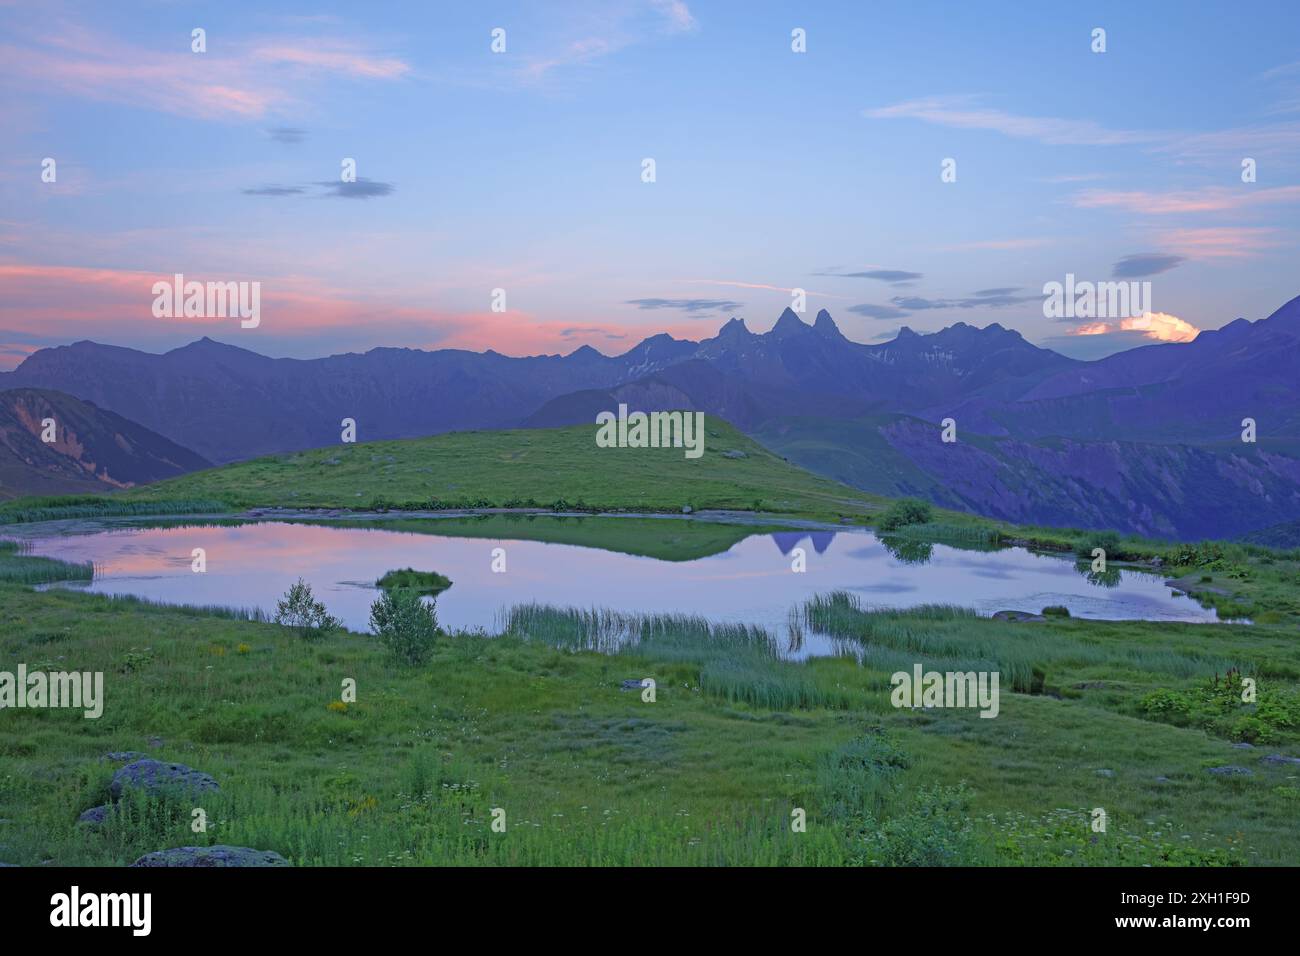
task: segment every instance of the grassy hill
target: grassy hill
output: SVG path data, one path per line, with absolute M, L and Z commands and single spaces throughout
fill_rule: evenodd
M 239 508 L 261 506 L 425 509 L 486 507 L 671 511 L 711 509 L 755 510 L 824 517 L 863 516 L 880 507 L 881 499 L 811 474 L 773 454 L 720 419 L 706 419 L 704 453 L 698 459 L 688 459 L 681 448 L 598 448 L 593 425 L 551 429 L 458 432 L 418 439 L 340 445 L 291 454 L 266 457 L 194 473 L 123 493 L 123 500 L 144 501 L 219 499 Z

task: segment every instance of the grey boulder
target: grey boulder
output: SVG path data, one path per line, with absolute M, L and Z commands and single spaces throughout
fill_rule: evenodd
M 277 852 L 235 846 L 215 845 L 207 847 L 187 846 L 152 852 L 137 859 L 131 866 L 143 868 L 150 867 L 283 867 L 291 864 Z
M 118 800 L 127 789 L 141 789 L 153 796 L 190 796 L 219 789 L 217 782 L 208 774 L 178 763 L 163 762 L 147 758 L 127 764 L 115 772 L 110 785 L 110 792 L 113 800 Z

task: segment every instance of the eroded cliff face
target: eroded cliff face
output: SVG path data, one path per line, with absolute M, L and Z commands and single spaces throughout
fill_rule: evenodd
M 37 389 L 13 389 L 0 392 L 0 497 L 104 491 L 159 480 L 210 465 L 204 458 L 133 422 L 62 393 Z

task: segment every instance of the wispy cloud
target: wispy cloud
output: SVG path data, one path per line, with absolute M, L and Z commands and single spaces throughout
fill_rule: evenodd
M 929 298 L 918 296 L 895 296 L 890 299 L 891 303 L 907 311 L 917 311 L 950 309 L 1002 308 L 1041 300 L 1041 296 L 1015 294 L 1022 290 L 1018 287 L 1001 287 L 977 291 L 968 297 L 954 298 Z
M 1160 215 L 1233 211 L 1249 207 L 1262 207 L 1300 201 L 1300 186 L 1290 186 L 1258 188 L 1251 184 L 1231 187 L 1207 187 L 1203 189 L 1165 192 L 1092 190 L 1083 192 L 1073 198 L 1072 203 L 1079 208 L 1114 208 L 1141 214 Z
M 1010 137 L 1034 140 L 1052 145 L 1070 145 L 1074 146 L 1140 144 L 1156 142 L 1166 134 L 1145 130 L 1113 130 L 1091 120 L 1023 116 L 996 109 L 976 106 L 972 96 L 956 97 L 932 97 L 912 100 L 864 111 L 865 116 L 876 119 L 912 119 L 953 128 L 993 131 Z
M 983 250 L 1004 251 L 1009 251 L 1041 247 L 1055 243 L 1057 239 L 1046 237 L 1027 237 L 997 240 L 984 240 L 939 247 L 944 251 L 979 251 Z
M 677 32 L 682 32 L 694 30 L 697 24 L 686 3 L 681 0 L 650 0 L 652 7 L 667 20 L 670 29 Z
M 1300 154 L 1300 123 L 1282 123 L 1194 133 L 1176 130 L 1137 129 L 1114 129 L 1090 119 L 1081 119 L 1022 115 L 979 105 L 974 96 L 948 96 L 916 99 L 866 110 L 863 115 L 873 119 L 911 119 L 951 128 L 994 132 L 1013 138 L 1035 141 L 1047 145 L 1080 146 L 1138 146 L 1153 152 L 1168 153 L 1186 160 L 1212 163 L 1235 157 L 1252 156 L 1285 157 Z
M 897 319 L 907 316 L 908 312 L 895 306 L 865 303 L 847 307 L 848 312 L 869 318 L 879 320 Z
M 1283 237 L 1277 229 L 1263 227 L 1234 227 L 1227 226 L 1177 229 L 1158 232 L 1157 243 L 1191 259 L 1230 259 L 1245 258 L 1283 244 Z
M 1064 174 L 1038 178 L 1038 182 L 1053 184 L 1066 184 L 1099 180 L 1106 177 L 1103 173 L 1092 172 L 1091 173 L 1071 174 Z
M 354 181 L 346 182 L 341 180 L 317 182 L 317 185 L 324 189 L 327 195 L 335 198 L 356 199 L 367 199 L 385 196 L 392 194 L 396 188 L 392 183 L 370 180 L 365 178 L 359 178 Z
M 341 180 L 319 181 L 311 184 L 293 185 L 269 184 L 241 189 L 243 195 L 278 198 L 307 195 L 314 189 L 318 198 L 370 199 L 390 195 L 396 190 L 395 184 L 367 179 L 363 177 L 351 182 Z
M 559 70 L 592 64 L 660 34 L 681 34 L 695 31 L 698 25 L 687 4 L 681 0 L 642 0 L 642 2 L 605 10 L 591 22 L 571 23 L 565 30 L 566 38 L 553 50 L 528 57 L 517 74 L 525 83 L 541 83 Z
M 829 277 L 872 279 L 893 284 L 908 283 L 923 278 L 922 273 L 890 269 L 871 269 L 864 271 L 848 272 L 833 270 L 815 272 L 813 275 Z
M 359 49 L 349 43 L 337 40 L 317 40 L 313 39 L 269 43 L 256 46 L 248 56 L 253 63 L 272 66 L 285 65 L 302 68 L 309 72 L 325 72 L 361 78 L 392 80 L 407 76 L 412 68 L 404 61 L 396 57 L 379 55 Z
M 267 130 L 267 134 L 273 141 L 284 144 L 289 145 L 297 144 L 303 142 L 306 137 L 306 131 L 300 128 L 288 127 L 276 127 Z
M 259 187 L 246 188 L 242 190 L 243 194 L 253 196 L 259 196 L 278 197 L 304 194 L 306 191 L 304 187 L 296 186 L 285 186 L 272 184 Z
M 173 52 L 138 46 L 122 39 L 68 23 L 59 23 L 43 32 L 0 43 L 0 75 L 17 85 L 35 85 L 91 100 L 112 102 L 190 117 L 229 119 L 256 119 L 291 107 L 305 95 L 307 82 L 326 76 L 392 81 L 410 72 L 404 60 L 371 53 L 353 41 L 295 38 L 255 44 L 228 38 L 220 48 L 194 54 L 186 42 Z
M 900 318 L 914 312 L 936 310 L 989 308 L 1005 308 L 1030 302 L 1040 301 L 1041 297 L 1034 295 L 1021 295 L 1022 287 L 996 287 L 976 291 L 969 296 L 957 298 L 931 298 L 920 296 L 895 296 L 890 298 L 890 304 L 878 304 L 864 303 L 849 307 L 848 312 L 879 320 Z
M 668 280 L 674 282 L 701 284 L 748 289 L 776 291 L 790 293 L 796 292 L 794 287 L 784 287 L 768 284 L 728 280 L 721 280 L 690 278 Z M 802 290 L 806 295 L 839 300 L 846 300 L 850 297 L 836 295 L 806 289 Z

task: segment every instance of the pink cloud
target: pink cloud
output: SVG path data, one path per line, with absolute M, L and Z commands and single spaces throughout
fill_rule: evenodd
M 284 41 L 251 46 L 230 40 L 203 53 L 192 53 L 187 40 L 171 53 L 137 46 L 66 23 L 58 32 L 0 44 L 0 75 L 15 83 L 57 88 L 68 94 L 94 100 L 122 103 L 179 115 L 229 119 L 255 119 L 293 106 L 301 96 L 302 81 L 318 75 L 338 75 L 356 78 L 394 80 L 409 73 L 409 65 L 397 58 L 372 55 L 351 42 L 310 40 Z
M 274 44 L 258 47 L 252 51 L 251 58 L 257 61 L 274 64 L 288 64 L 372 79 L 398 79 L 410 73 L 411 67 L 400 59 L 367 55 L 337 44 L 316 44 L 300 43 L 296 45 Z
M 1180 317 L 1171 314 L 1156 312 L 1148 312 L 1141 316 L 1126 318 L 1114 323 L 1099 322 L 1083 325 L 1066 332 L 1071 336 L 1091 336 L 1111 334 L 1122 332 L 1140 332 L 1144 338 L 1160 342 L 1188 342 L 1193 340 L 1200 334 L 1200 329 Z
M 1291 186 L 1264 188 L 1244 184 L 1239 187 L 1211 187 L 1200 190 L 1167 192 L 1088 190 L 1074 197 L 1073 204 L 1079 208 L 1116 208 L 1131 212 L 1156 215 L 1234 211 L 1238 209 L 1300 201 L 1300 186 Z
M 1245 257 L 1279 245 L 1282 241 L 1278 230 L 1260 227 L 1208 227 L 1169 230 L 1161 232 L 1156 237 L 1160 247 L 1191 258 L 1205 259 Z
M 699 324 L 686 323 L 644 330 L 602 322 L 542 321 L 525 312 L 444 312 L 380 298 L 354 295 L 307 277 L 185 273 L 186 281 L 257 281 L 261 283 L 261 325 L 256 329 L 242 329 L 237 318 L 155 318 L 152 313 L 154 282 L 172 282 L 172 275 L 144 271 L 0 263 L 0 283 L 7 291 L 0 303 L 0 328 L 47 343 L 87 338 L 109 343 L 176 345 L 178 334 L 184 340 L 209 334 L 256 351 L 283 353 L 286 345 L 299 355 L 326 355 L 341 341 L 363 349 L 382 344 L 436 348 L 494 349 L 509 355 L 568 353 L 586 343 L 609 355 L 625 351 L 646 335 L 664 331 L 682 338 L 698 338 Z M 0 366 L 13 367 L 37 346 L 0 347 Z

